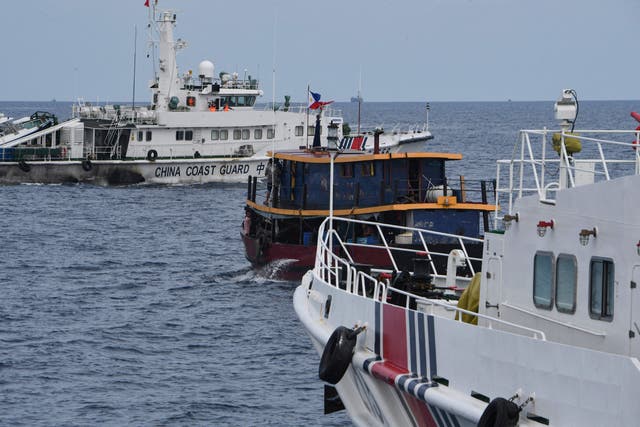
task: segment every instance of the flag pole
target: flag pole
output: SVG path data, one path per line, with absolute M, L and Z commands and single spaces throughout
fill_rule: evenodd
M 309 109 L 307 105 L 306 112 L 306 148 L 309 149 L 308 136 L 309 136 L 308 132 L 309 128 Z M 307 97 L 306 101 L 308 104 L 310 97 L 310 84 L 308 84 L 307 91 Z

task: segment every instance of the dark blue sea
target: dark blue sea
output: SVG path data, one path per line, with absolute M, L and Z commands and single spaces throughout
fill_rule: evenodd
M 15 426 L 155 425 L 178 426 L 212 425 L 221 426 L 331 426 L 351 424 L 345 412 L 323 416 L 323 386 L 316 376 L 319 359 L 293 311 L 292 296 L 296 283 L 272 281 L 255 275 L 244 257 L 239 235 L 243 212 L 245 186 L 212 185 L 163 187 L 141 186 L 107 188 L 88 185 L 40 186 L 41 185 L 0 186 L 0 425 Z M 548 102 L 430 103 L 431 150 L 463 153 L 463 160 L 449 164 L 449 176 L 461 174 L 474 179 L 494 178 L 496 158 L 510 158 L 519 128 L 555 127 L 552 99 Z M 634 129 L 637 125 L 628 112 L 640 109 L 639 101 L 582 101 L 577 127 Z M 426 121 L 425 103 L 363 103 L 362 127 L 404 127 Z M 41 110 L 53 112 L 61 119 L 70 116 L 70 102 L 0 102 L 0 112 L 17 118 Z M 357 103 L 338 103 L 353 130 L 356 126 Z

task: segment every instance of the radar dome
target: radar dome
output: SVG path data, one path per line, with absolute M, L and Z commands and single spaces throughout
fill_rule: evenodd
M 214 75 L 214 65 L 211 61 L 205 60 L 201 62 L 200 63 L 198 67 L 198 73 L 199 77 L 209 79 L 213 79 Z

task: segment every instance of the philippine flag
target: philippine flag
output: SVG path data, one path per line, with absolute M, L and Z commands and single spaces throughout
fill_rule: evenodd
M 321 109 L 326 105 L 328 105 L 332 103 L 334 101 L 330 101 L 326 102 L 320 101 L 321 97 L 321 94 L 312 92 L 313 91 L 309 91 L 310 95 L 310 100 L 311 104 L 308 108 L 312 110 Z

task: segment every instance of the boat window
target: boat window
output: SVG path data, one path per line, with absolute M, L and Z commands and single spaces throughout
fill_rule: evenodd
M 341 176 L 344 177 L 350 178 L 354 176 L 353 164 L 351 163 L 346 163 L 342 165 L 341 172 Z
M 259 140 L 257 139 L 262 139 L 262 129 L 255 129 L 254 132 L 254 139 Z
M 193 132 L 192 130 L 189 130 L 185 131 L 185 140 L 191 141 L 192 139 L 193 141 Z
M 248 140 L 250 137 L 250 130 L 248 129 L 243 129 L 242 132 L 242 139 L 244 140 Z
M 592 318 L 603 320 L 612 320 L 613 316 L 614 302 L 614 265 L 612 260 L 597 258 L 592 258 L 590 265 L 590 314 Z
M 212 130 L 211 133 L 211 140 L 219 140 L 220 138 L 220 134 L 219 130 Z
M 304 127 L 302 126 L 296 126 L 295 129 L 295 136 L 303 136 Z
M 228 140 L 228 130 L 226 129 L 222 129 L 224 130 L 220 130 L 220 140 Z
M 142 141 L 143 139 L 143 131 L 138 131 L 137 134 L 137 139 L 138 141 Z
M 233 138 L 234 140 L 238 140 L 241 139 L 241 133 L 242 133 L 240 129 L 234 129 L 233 132 Z
M 146 131 L 146 141 L 151 141 L 152 139 L 152 131 Z
M 375 170 L 374 163 L 372 162 L 364 162 L 362 165 L 362 170 L 361 172 L 362 176 L 374 176 L 375 174 Z
M 267 131 L 267 139 L 274 139 L 275 137 L 275 129 L 273 128 L 268 128 Z
M 554 261 L 553 254 L 548 252 L 537 252 L 534 258 L 534 276 L 533 291 L 534 305 L 539 308 L 550 309 L 552 308 L 553 298 Z
M 561 254 L 557 257 L 556 264 L 556 307 L 559 312 L 574 313 L 576 308 L 577 267 L 577 262 L 575 256 L 565 254 Z
M 316 126 L 311 125 L 309 127 L 308 125 L 307 131 L 307 135 L 314 135 L 315 127 Z
M 177 131 L 176 132 L 176 140 L 179 141 L 184 140 L 184 131 L 180 130 L 179 130 Z
M 256 98 L 255 96 L 250 96 L 246 97 L 247 102 L 247 106 L 253 106 L 255 104 Z

